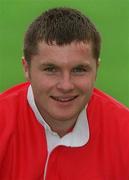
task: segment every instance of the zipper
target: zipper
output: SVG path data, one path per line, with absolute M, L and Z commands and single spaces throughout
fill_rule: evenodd
M 46 176 L 47 170 L 48 162 L 50 155 L 50 153 L 48 153 L 46 162 L 44 170 L 44 175 L 43 180 L 46 180 Z

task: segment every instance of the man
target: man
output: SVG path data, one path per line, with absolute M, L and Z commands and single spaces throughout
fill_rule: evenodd
M 129 145 L 128 141 L 129 135 L 129 110 L 112 98 L 100 91 L 94 88 L 94 84 L 96 79 L 99 62 L 101 40 L 100 35 L 91 21 L 79 11 L 68 8 L 55 8 L 47 11 L 40 15 L 29 27 L 26 33 L 24 43 L 24 50 L 23 65 L 27 82 L 16 86 L 3 93 L 0 97 L 0 179 L 3 180 L 98 180 L 129 180 Z

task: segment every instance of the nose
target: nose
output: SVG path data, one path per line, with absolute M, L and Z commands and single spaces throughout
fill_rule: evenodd
M 71 75 L 68 73 L 64 73 L 66 74 L 61 75 L 61 77 L 60 77 L 58 82 L 57 85 L 57 89 L 63 92 L 64 93 L 71 92 L 74 88 L 74 83 L 72 81 Z

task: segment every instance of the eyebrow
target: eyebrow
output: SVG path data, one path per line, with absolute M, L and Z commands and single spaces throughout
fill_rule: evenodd
M 82 64 L 78 64 L 74 65 L 73 69 L 74 68 L 77 68 L 75 67 L 82 68 L 86 68 L 90 69 L 91 67 L 91 65 L 87 63 L 88 64 L 84 63 Z
M 53 63 L 43 63 L 39 65 L 40 67 L 53 66 L 58 66 Z
M 40 63 L 39 68 L 50 67 L 54 67 L 52 66 L 57 67 L 59 68 L 61 66 L 50 62 L 45 62 L 41 64 Z M 83 64 L 75 64 L 72 68 L 78 67 L 82 67 L 89 68 L 91 67 L 90 64 L 86 63 L 81 63 Z
M 74 66 L 76 67 L 90 67 L 90 64 L 78 64 L 76 65 Z
M 52 63 L 46 63 L 48 62 L 44 63 L 43 63 L 38 66 L 39 69 L 42 70 L 45 68 L 54 68 L 52 67 L 56 68 L 60 68 L 58 66 Z

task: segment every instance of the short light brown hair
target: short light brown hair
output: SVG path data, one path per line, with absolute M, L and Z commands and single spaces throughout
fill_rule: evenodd
M 52 45 L 54 41 L 56 44 L 60 46 L 69 44 L 74 41 L 79 42 L 91 42 L 92 44 L 93 51 L 93 55 L 96 60 L 98 60 L 100 55 L 100 51 L 101 41 L 100 34 L 97 30 L 95 26 L 89 19 L 89 18 L 84 15 L 79 11 L 75 9 L 67 8 L 54 8 L 44 12 L 35 20 L 32 23 L 29 27 L 25 35 L 24 44 L 24 56 L 27 62 L 30 63 L 31 59 L 32 56 L 38 53 L 38 43 L 43 41 L 47 43 Z

